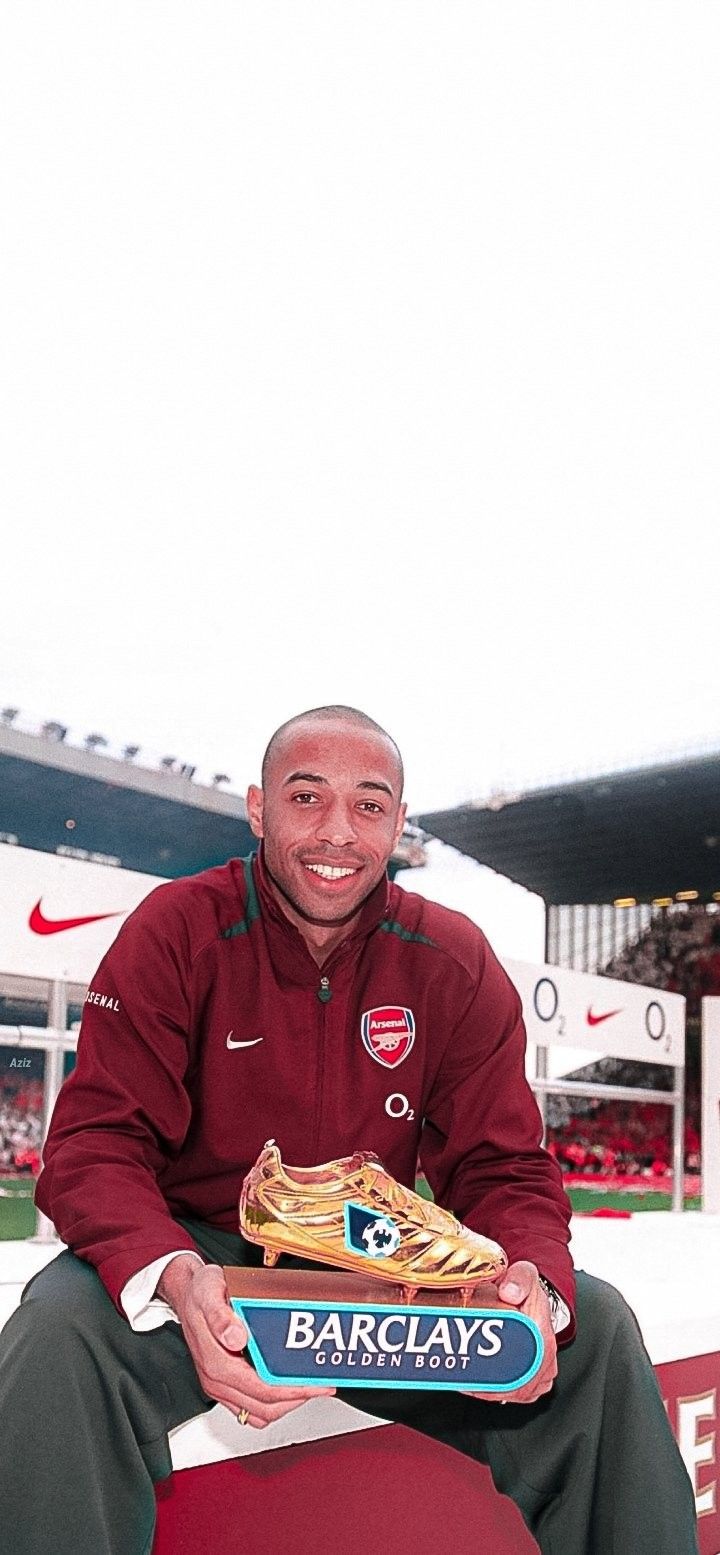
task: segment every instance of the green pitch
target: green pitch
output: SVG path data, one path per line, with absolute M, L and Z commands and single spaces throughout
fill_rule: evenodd
M 634 1213 L 643 1211 L 662 1210 L 669 1211 L 672 1207 L 671 1194 L 650 1189 L 606 1192 L 599 1189 L 586 1189 L 573 1187 L 567 1190 L 574 1212 L 587 1213 L 602 1209 L 617 1209 Z M 685 1210 L 701 1210 L 701 1199 L 700 1195 L 685 1196 L 684 1205 Z
M 0 1177 L 0 1242 L 28 1238 L 35 1232 L 35 1211 L 33 1201 L 34 1182 L 32 1178 Z M 650 1189 L 646 1191 L 622 1191 L 604 1192 L 596 1187 L 588 1189 L 572 1187 L 568 1192 L 574 1211 L 584 1213 L 600 1209 L 613 1209 L 628 1210 L 633 1213 L 655 1210 L 671 1210 L 671 1194 Z M 689 1210 L 700 1210 L 701 1204 L 700 1196 L 687 1196 L 684 1207 Z M 431 1197 L 425 1179 L 418 1179 L 417 1189 L 426 1197 Z
M 596 1185 L 591 1188 L 571 1187 L 566 1190 L 574 1211 L 578 1213 L 589 1213 L 601 1209 L 618 1209 L 634 1213 L 651 1210 L 672 1210 L 672 1199 L 670 1193 L 649 1188 L 605 1191 L 594 1180 Z M 685 1196 L 684 1205 L 685 1210 L 701 1210 L 701 1196 Z M 427 1181 L 421 1176 L 416 1183 L 418 1193 L 430 1200 L 432 1195 Z
M 35 1228 L 35 1211 L 32 1197 L 34 1190 L 34 1178 L 5 1177 L 0 1179 L 0 1241 L 22 1239 L 33 1236 Z

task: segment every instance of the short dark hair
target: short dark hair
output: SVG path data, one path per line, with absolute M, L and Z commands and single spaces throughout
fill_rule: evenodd
M 276 729 L 271 737 L 264 754 L 262 764 L 261 782 L 264 789 L 267 781 L 269 764 L 276 747 L 288 731 L 305 722 L 345 722 L 357 727 L 369 729 L 379 734 L 388 741 L 396 753 L 400 775 L 400 788 L 401 794 L 404 784 L 404 772 L 402 758 L 398 747 L 392 736 L 378 723 L 360 709 L 341 704 L 331 704 L 303 711 L 289 719 Z

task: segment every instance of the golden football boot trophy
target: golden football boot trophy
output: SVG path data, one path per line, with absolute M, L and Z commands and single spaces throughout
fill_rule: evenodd
M 263 1247 L 264 1265 L 274 1266 L 283 1252 L 402 1287 L 404 1301 L 413 1301 L 419 1289 L 458 1290 L 465 1305 L 475 1284 L 496 1280 L 508 1265 L 505 1253 L 497 1243 L 468 1229 L 448 1212 L 393 1179 L 373 1152 L 365 1151 L 315 1167 L 290 1167 L 283 1164 L 278 1146 L 269 1140 L 244 1180 L 240 1201 L 240 1228 L 246 1239 Z
M 389 1387 L 480 1390 L 509 1395 L 535 1375 L 542 1358 L 542 1335 L 533 1320 L 501 1301 L 494 1285 L 508 1265 L 502 1247 L 462 1225 L 453 1215 L 394 1180 L 373 1152 L 364 1151 L 314 1167 L 284 1166 L 278 1146 L 270 1140 L 243 1181 L 240 1203 L 240 1228 L 246 1240 L 262 1247 L 264 1268 L 244 1266 L 225 1269 L 229 1300 L 246 1327 L 250 1357 L 263 1380 L 281 1385 L 306 1383 L 347 1387 Z M 321 1268 L 274 1267 L 283 1254 L 325 1266 Z

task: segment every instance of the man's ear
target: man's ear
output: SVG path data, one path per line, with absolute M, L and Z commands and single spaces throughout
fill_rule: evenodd
M 406 815 L 407 806 L 404 801 L 399 807 L 398 816 L 394 841 L 394 846 L 396 846 L 402 834 Z
M 254 835 L 260 838 L 264 837 L 263 820 L 263 790 L 255 785 L 251 785 L 247 791 L 246 802 L 249 824 Z

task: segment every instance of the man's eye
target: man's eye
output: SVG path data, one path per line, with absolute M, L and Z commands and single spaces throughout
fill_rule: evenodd
M 304 792 L 293 795 L 293 801 L 302 804 L 309 804 L 315 802 L 317 798 L 317 796 L 311 793 Z
M 379 804 L 373 801 L 365 801 L 361 803 L 360 808 L 371 811 L 373 813 L 383 813 L 382 808 Z

